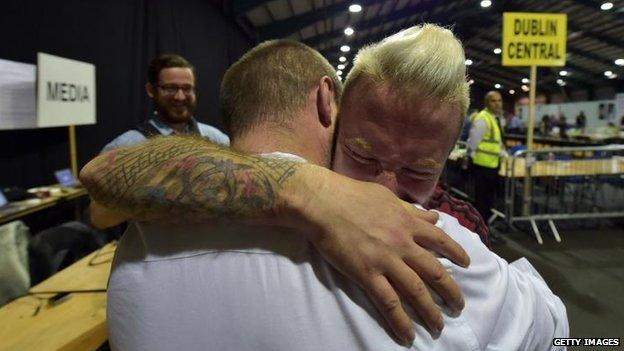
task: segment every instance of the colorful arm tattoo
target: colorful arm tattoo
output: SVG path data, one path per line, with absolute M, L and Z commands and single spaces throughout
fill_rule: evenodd
M 252 218 L 273 213 L 276 209 L 277 193 L 284 182 L 294 174 L 300 164 L 294 162 L 244 154 L 216 145 L 197 137 L 171 137 L 156 138 L 133 147 L 115 150 L 97 157 L 82 169 L 80 178 L 94 200 L 107 207 L 123 211 L 134 218 L 142 220 L 197 221 L 216 218 L 231 218 L 235 217 Z

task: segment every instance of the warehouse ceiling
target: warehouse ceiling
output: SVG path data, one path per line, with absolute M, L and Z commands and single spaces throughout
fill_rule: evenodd
M 224 9 L 261 41 L 276 38 L 287 38 L 301 41 L 317 49 L 334 65 L 345 64 L 343 76 L 347 73 L 351 60 L 359 48 L 368 43 L 374 42 L 407 27 L 424 22 L 436 23 L 453 29 L 464 44 L 467 58 L 472 62 L 468 67 L 469 79 L 473 80 L 476 87 L 483 89 L 498 88 L 509 93 L 521 93 L 523 82 L 530 75 L 527 67 L 502 67 L 501 56 L 496 49 L 502 46 L 502 12 L 535 12 L 568 13 L 567 63 L 565 67 L 543 67 L 538 70 L 538 87 L 540 91 L 552 93 L 583 89 L 590 91 L 605 87 L 612 87 L 621 91 L 624 86 L 624 0 L 611 1 L 613 6 L 607 10 L 600 9 L 606 1 L 579 0 L 543 1 L 460 0 L 456 1 L 414 0 L 232 0 L 225 2 Z M 343 45 L 349 45 L 350 51 L 345 53 L 340 50 Z M 352 28 L 353 34 L 345 35 L 346 28 Z M 345 63 L 338 61 L 342 55 L 347 59 Z

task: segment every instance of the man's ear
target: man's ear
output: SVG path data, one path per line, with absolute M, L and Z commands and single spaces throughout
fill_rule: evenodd
M 323 76 L 319 82 L 319 88 L 317 92 L 317 108 L 319 119 L 322 125 L 327 128 L 332 125 L 333 121 L 332 117 L 334 112 L 333 110 L 334 94 L 334 86 L 333 82 L 331 78 L 327 76 Z
M 145 84 L 145 88 L 147 93 L 150 98 L 154 98 L 154 93 L 155 87 L 149 82 Z

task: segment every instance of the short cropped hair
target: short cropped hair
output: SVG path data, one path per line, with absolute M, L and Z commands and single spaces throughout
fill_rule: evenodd
M 487 105 L 490 99 L 493 95 L 498 94 L 499 96 L 503 96 L 498 91 L 494 90 L 487 92 L 484 97 L 484 105 L 488 106 Z
M 332 66 L 319 52 L 299 42 L 281 39 L 263 42 L 246 53 L 227 70 L 222 81 L 220 95 L 221 111 L 227 131 L 233 137 L 241 136 L 255 125 L 268 122 L 280 126 L 287 126 L 295 114 L 304 108 L 309 91 L 324 76 L 330 77 L 333 82 L 336 102 L 339 103 L 342 92 L 342 84 Z
M 349 87 L 360 77 L 367 78 L 379 83 L 389 84 L 408 99 L 416 95 L 434 98 L 443 103 L 457 104 L 460 110 L 461 117 L 465 115 L 469 104 L 469 86 L 466 79 L 465 56 L 461 42 L 456 38 L 450 30 L 431 24 L 422 24 L 403 30 L 376 43 L 361 49 L 355 58 L 354 65 L 347 77 L 345 83 L 345 91 L 349 91 Z
M 163 54 L 153 59 L 148 66 L 148 70 L 147 74 L 148 78 L 148 82 L 154 86 L 158 84 L 159 76 L 160 72 L 164 69 L 169 68 L 189 68 L 193 72 L 193 76 L 195 79 L 195 70 L 193 66 L 186 59 L 179 55 L 175 54 Z

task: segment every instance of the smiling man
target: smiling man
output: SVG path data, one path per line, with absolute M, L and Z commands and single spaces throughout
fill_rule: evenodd
M 195 112 L 197 104 L 195 69 L 188 61 L 179 55 L 171 54 L 164 54 L 152 60 L 148 69 L 148 81 L 145 86 L 146 92 L 154 104 L 155 110 L 152 116 L 147 120 L 139 124 L 133 129 L 122 134 L 109 143 L 103 148 L 102 153 L 119 147 L 133 145 L 144 141 L 148 138 L 157 135 L 186 134 L 203 136 L 213 142 L 224 145 L 229 145 L 229 139 L 226 135 L 216 128 L 203 123 L 197 122 L 193 116 Z

